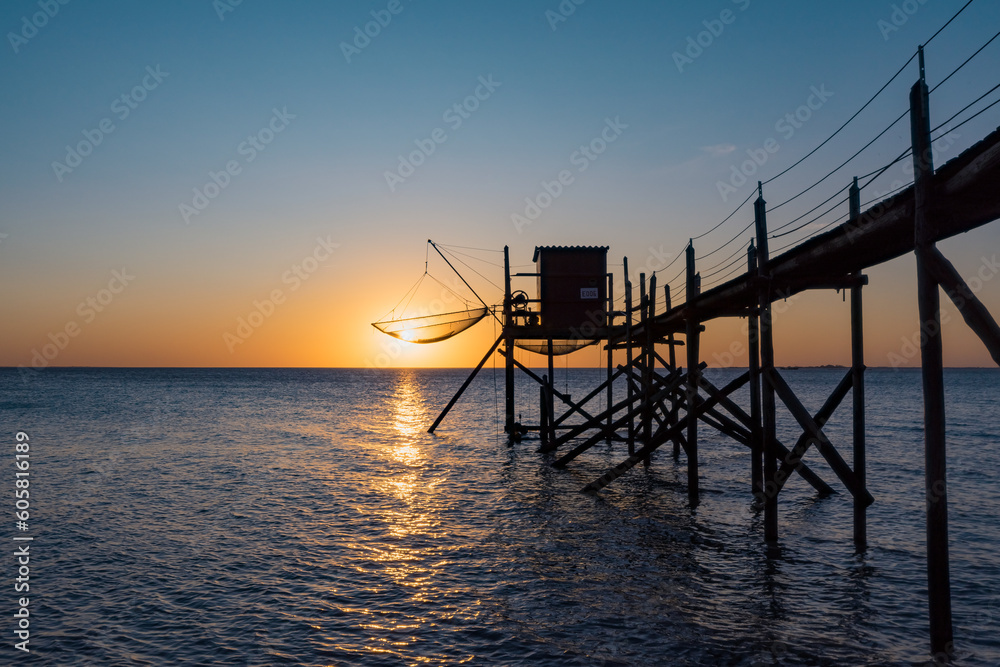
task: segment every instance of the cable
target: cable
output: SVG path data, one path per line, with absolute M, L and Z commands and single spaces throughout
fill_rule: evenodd
M 718 252 L 729 245 L 735 241 L 744 233 L 748 230 L 754 225 L 756 221 L 752 221 L 739 232 L 728 241 L 714 250 L 706 254 L 696 258 L 697 259 L 703 259 L 708 257 Z
M 890 167 L 912 154 L 912 148 L 909 148 L 904 151 L 892 161 L 884 166 L 869 173 L 859 177 L 859 181 L 874 175 L 874 177 L 864 184 L 860 186 L 860 189 L 864 189 L 869 184 L 876 179 Z
M 977 117 L 994 106 L 1000 103 L 1000 99 L 998 99 L 961 123 L 950 129 L 941 135 L 932 139 L 931 143 L 953 131 L 956 130 Z
M 842 188 L 836 192 L 827 199 L 822 202 L 803 214 L 789 222 L 772 230 L 774 232 L 779 231 L 791 225 L 805 217 L 826 204 L 845 190 L 849 189 L 851 186 L 849 185 Z
M 724 271 L 730 268 L 734 265 L 741 262 L 746 260 L 742 257 L 738 257 L 733 260 L 727 265 L 713 272 L 703 274 L 702 277 L 703 280 L 707 279 Z M 742 251 L 742 247 L 740 250 Z
M 948 124 L 958 116 L 964 112 L 1000 87 L 1000 83 L 991 88 L 991 89 L 963 108 L 948 119 L 931 130 L 930 134 L 932 134 L 942 127 Z M 990 107 L 988 105 L 984 111 Z M 966 121 L 967 123 L 971 118 Z
M 914 183 L 911 181 L 894 189 L 886 193 L 882 194 L 878 196 L 873 199 L 866 202 L 861 205 L 862 208 L 866 207 L 873 203 L 878 202 L 887 198 L 909 187 Z
M 724 224 L 730 219 L 754 196 L 755 192 L 752 192 L 738 207 L 723 220 L 707 231 L 700 235 L 692 237 L 692 240 L 697 240 L 706 236 L 714 231 Z
M 782 232 L 781 234 L 772 234 L 769 238 L 775 239 L 791 234 L 815 222 L 831 212 L 844 203 L 849 202 L 849 197 L 837 202 L 831 207 L 818 216 L 795 228 L 786 232 Z
M 666 266 L 658 271 L 665 271 L 669 269 L 678 259 L 684 255 L 684 253 L 680 252 Z M 699 238 L 698 236 L 694 238 Z
M 737 250 L 725 259 L 716 264 L 704 270 L 710 271 L 715 269 L 724 264 L 728 262 L 739 253 L 743 252 L 743 248 L 738 246 Z
M 937 36 L 969 6 L 974 0 L 969 0 L 962 8 L 958 10 L 954 16 L 950 19 L 936 32 L 923 45 L 925 48 Z
M 491 252 L 502 253 L 502 250 L 479 248 L 463 246 L 455 245 L 448 245 L 439 243 L 437 244 L 439 247 L 450 248 L 459 248 L 469 250 L 473 250 L 487 252 Z
M 960 65 L 956 68 L 941 81 L 930 90 L 929 94 L 933 92 L 947 81 L 974 58 L 984 49 L 998 37 L 1000 37 L 1000 30 L 993 37 L 984 44 L 974 53 Z
M 906 110 L 875 137 L 850 157 L 819 180 L 794 196 L 775 206 L 767 210 L 773 211 L 796 199 L 817 186 L 845 166 L 880 138 L 910 112 Z
M 500 287 L 498 285 L 458 257 L 451 251 L 446 251 L 452 255 L 454 259 L 468 268 L 492 285 L 492 286 L 501 291 L 505 291 Z
M 800 164 L 806 159 L 812 155 L 836 136 L 881 94 L 905 69 L 916 56 L 915 52 L 904 64 L 865 104 L 831 135 L 815 148 L 802 158 L 775 176 L 762 183 L 767 184 L 775 180 Z
M 504 265 L 497 263 L 491 262 L 487 260 L 477 257 L 473 255 L 452 250 L 449 250 L 449 253 L 456 255 L 460 255 L 467 258 L 487 264 L 492 267 L 502 269 Z

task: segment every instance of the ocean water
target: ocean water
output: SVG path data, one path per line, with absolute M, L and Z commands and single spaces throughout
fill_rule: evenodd
M 770 558 L 763 547 L 762 517 L 751 505 L 747 450 L 704 427 L 700 432 L 703 499 L 696 509 L 687 507 L 685 465 L 662 451 L 593 498 L 578 489 L 626 457 L 623 444 L 597 446 L 562 471 L 550 468 L 531 439 L 509 448 L 497 428 L 503 409 L 502 377 L 488 367 L 433 436 L 425 430 L 464 378 L 466 370 L 178 370 L 48 369 L 24 383 L 14 370 L 0 370 L 0 422 L 7 443 L 0 492 L 11 508 L 4 534 L 3 664 L 100 665 L 919 665 L 928 659 L 920 373 L 874 369 L 867 371 L 869 487 L 877 501 L 869 510 L 869 547 L 857 554 L 851 541 L 851 498 L 814 451 L 805 460 L 840 493 L 821 499 L 794 477 L 780 498 L 781 555 Z M 1000 379 L 997 370 L 947 370 L 952 586 L 958 665 L 1000 665 L 1000 446 L 995 429 Z M 15 546 L 30 544 L 30 656 L 15 651 Z M 30 436 L 30 518 L 27 532 L 14 528 L 14 442 L 18 430 Z M 815 411 L 846 371 L 803 369 L 784 373 L 807 407 Z M 601 380 L 599 370 L 556 370 L 556 385 L 579 397 Z M 849 397 L 825 430 L 850 461 Z M 519 384 L 516 396 L 524 421 L 536 421 L 537 387 Z M 790 416 L 778 417 L 784 440 L 795 437 Z M 708 376 L 722 384 L 735 372 L 717 369 Z

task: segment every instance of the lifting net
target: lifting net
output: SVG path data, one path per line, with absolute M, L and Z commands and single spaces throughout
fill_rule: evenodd
M 563 355 L 568 354 L 584 347 L 597 343 L 597 340 L 568 339 L 553 339 L 552 344 L 552 352 L 554 356 Z M 548 354 L 548 340 L 515 340 L 514 345 L 522 349 L 544 355 Z
M 486 307 L 478 307 L 463 311 L 383 321 L 372 323 L 373 327 L 391 336 L 408 342 L 425 344 L 445 340 L 473 326 L 487 315 L 489 311 Z

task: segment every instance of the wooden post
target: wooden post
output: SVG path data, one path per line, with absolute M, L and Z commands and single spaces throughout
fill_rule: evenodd
M 777 509 L 777 489 L 768 484 L 774 480 L 777 471 L 776 430 L 776 405 L 774 388 L 766 380 L 761 387 L 762 436 L 764 487 L 764 519 L 765 541 L 770 545 L 776 544 L 778 538 Z M 759 286 L 759 334 L 761 365 L 761 371 L 774 370 L 774 363 L 771 299 L 769 277 L 766 266 L 769 260 L 766 214 L 766 203 L 762 195 L 762 185 L 758 181 L 758 197 L 754 203 Z
M 759 304 L 755 304 L 751 309 L 748 319 L 748 368 L 750 375 L 750 401 L 751 421 L 750 438 L 751 460 L 751 488 L 754 498 L 764 501 L 763 460 L 763 451 L 761 425 L 761 382 L 759 348 Z M 748 249 L 748 275 L 755 276 L 758 270 L 757 251 L 752 241 Z
M 505 357 L 505 431 L 510 437 L 514 436 L 515 411 L 514 398 L 514 368 L 513 337 L 511 328 L 513 324 L 511 296 L 511 279 L 509 253 L 508 246 L 504 246 L 505 293 L 503 307 L 503 321 Z
M 914 172 L 914 236 L 917 271 L 924 412 L 927 557 L 928 591 L 931 653 L 949 655 L 953 652 L 953 635 L 950 586 L 946 473 L 946 445 L 942 339 L 940 324 L 939 286 L 926 266 L 924 256 L 934 245 L 930 206 L 931 182 L 934 171 L 930 139 L 929 97 L 925 79 L 922 46 L 919 52 L 920 78 L 910 91 L 911 131 Z
M 693 507 L 699 503 L 699 472 L 697 431 L 698 415 L 696 411 L 697 405 L 700 325 L 691 306 L 699 293 L 700 278 L 695 269 L 695 252 L 692 239 L 686 250 L 687 273 L 686 296 L 687 305 L 686 324 L 686 335 L 688 375 L 687 380 L 687 449 L 689 502 Z
M 641 437 L 644 444 L 649 442 L 652 432 L 652 407 L 649 402 L 651 391 L 652 380 L 650 376 L 650 362 L 652 356 L 649 349 L 650 332 L 649 308 L 650 300 L 649 295 L 651 291 L 647 292 L 646 275 L 643 271 L 640 275 L 640 318 L 643 333 L 643 337 L 640 357 L 642 365 L 641 382 L 643 408 L 641 412 Z
M 629 277 L 627 256 L 623 260 L 625 279 L 625 309 L 626 313 L 625 328 L 626 364 L 629 375 L 632 371 L 633 355 L 631 343 L 632 323 L 632 285 Z M 635 450 L 635 426 L 633 420 L 629 420 L 627 431 L 627 445 L 630 456 Z M 626 382 L 628 403 L 631 408 L 634 393 L 632 382 Z
M 668 334 L 669 356 L 670 372 L 675 372 L 677 368 L 674 333 Z M 678 402 L 672 395 L 671 400 L 671 410 L 668 421 L 672 425 L 676 424 L 678 413 Z M 670 311 L 672 307 L 672 302 L 670 289 L 670 285 L 664 285 L 665 299 L 665 311 Z M 680 459 L 680 439 L 674 437 L 672 447 L 672 455 L 675 461 Z
M 654 272 L 649 279 L 646 314 L 645 335 L 646 362 L 644 371 L 646 379 L 644 383 L 646 409 L 644 413 L 644 444 L 648 444 L 652 438 L 652 424 L 654 408 L 651 403 L 651 396 L 653 392 L 653 385 L 655 361 L 654 348 L 654 338 L 652 326 L 655 315 L 656 287 L 656 276 Z M 648 455 L 643 462 L 645 467 L 649 467 L 651 461 Z
M 862 285 L 859 281 L 851 290 L 852 367 L 853 429 L 853 464 L 854 472 L 862 486 L 866 488 L 866 449 L 865 416 L 863 317 Z M 866 506 L 859 497 L 854 498 L 854 539 L 856 548 L 860 553 L 867 545 L 867 533 Z M 856 221 L 861 213 L 860 202 L 860 190 L 856 176 L 850 190 L 850 219 Z M 861 278 L 860 272 L 854 275 Z
M 613 274 L 609 272 L 607 286 L 607 311 L 606 315 L 607 349 L 606 401 L 609 408 L 613 403 L 613 350 L 611 344 L 611 337 L 610 332 L 613 325 L 613 312 L 614 308 L 613 285 Z M 612 431 L 613 415 L 609 412 L 607 419 L 607 428 L 606 443 L 611 445 L 612 439 Z
M 539 390 L 539 421 L 540 443 L 542 449 L 547 448 L 549 443 L 548 437 L 549 433 L 548 408 L 547 376 L 543 376 L 544 384 L 540 385 Z
M 547 413 L 547 421 L 550 429 L 549 440 L 553 442 L 555 438 L 554 421 L 554 390 L 555 386 L 554 369 L 553 339 L 549 338 L 547 342 L 548 372 L 547 379 L 548 393 L 547 395 L 548 399 L 545 406 Z

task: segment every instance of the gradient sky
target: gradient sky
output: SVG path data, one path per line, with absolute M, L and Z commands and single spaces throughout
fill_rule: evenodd
M 11 0 L 2 4 L 0 131 L 0 365 L 30 365 L 47 344 L 61 347 L 48 363 L 61 366 L 471 366 L 495 336 L 489 320 L 449 342 L 424 347 L 396 342 L 368 326 L 396 303 L 424 270 L 425 241 L 498 250 L 509 244 L 513 265 L 529 264 L 535 245 L 608 244 L 619 289 L 623 255 L 639 268 L 660 269 L 694 237 L 726 217 L 753 187 L 801 158 L 848 119 L 964 1 L 810 3 L 751 0 L 700 2 L 573 2 L 545 1 L 435 2 L 424 0 L 277 3 L 252 0 L 56 3 Z M 913 256 L 872 269 L 865 294 L 867 365 L 919 364 L 903 342 L 918 330 Z M 849 363 L 849 306 L 835 293 L 813 292 L 792 300 L 775 319 L 778 364 Z M 839 164 L 906 109 L 908 88 L 918 76 L 915 61 L 863 114 L 820 151 L 764 190 L 770 204 L 785 200 Z M 927 48 L 927 77 L 932 87 L 997 32 L 1000 3 L 977 0 Z M 910 142 L 905 118 L 868 151 L 814 190 L 768 217 L 773 230 L 897 156 Z M 962 274 L 986 276 L 979 296 L 1000 314 L 1000 284 L 992 258 L 1000 248 L 1000 226 L 992 225 L 940 244 Z M 934 126 L 998 83 L 1000 39 L 931 96 Z M 951 365 L 992 365 L 984 348 L 946 302 L 945 361 Z M 745 363 L 745 355 L 726 356 L 743 322 L 711 321 L 701 347 L 709 364 Z M 1000 125 L 996 107 L 952 134 L 936 164 L 947 161 Z M 538 218 L 518 231 L 511 219 L 565 169 L 574 179 Z M 780 148 L 725 202 L 717 185 L 771 138 Z M 729 240 L 753 217 L 749 206 L 695 246 L 700 255 Z M 582 171 L 578 148 L 600 136 L 610 119 L 620 127 L 614 141 Z M 402 182 L 386 183 L 399 160 L 430 140 L 435 150 Z M 866 202 L 909 178 L 898 164 L 861 195 Z M 258 301 L 268 316 L 241 343 L 231 344 L 241 318 L 249 317 Z M 389 20 L 362 48 L 346 49 L 373 18 Z M 797 128 L 780 122 L 810 100 L 815 107 Z M 466 271 L 486 300 L 499 300 L 498 291 Z M 597 350 L 574 354 L 572 365 L 597 364 Z M 689 62 L 677 60 L 700 35 L 704 47 Z M 448 268 L 432 257 L 431 272 L 448 283 Z M 708 267 L 739 249 L 735 243 L 699 266 Z M 468 260 L 500 284 L 499 268 Z M 213 174 L 223 187 L 198 201 Z M 806 230 L 772 242 L 772 249 L 813 232 Z M 500 254 L 471 251 L 474 256 L 499 263 Z M 659 276 L 661 285 L 678 271 L 679 262 Z M 66 155 L 82 143 L 85 156 Z M 278 289 L 281 303 L 264 304 Z M 440 291 L 420 294 L 428 304 Z

